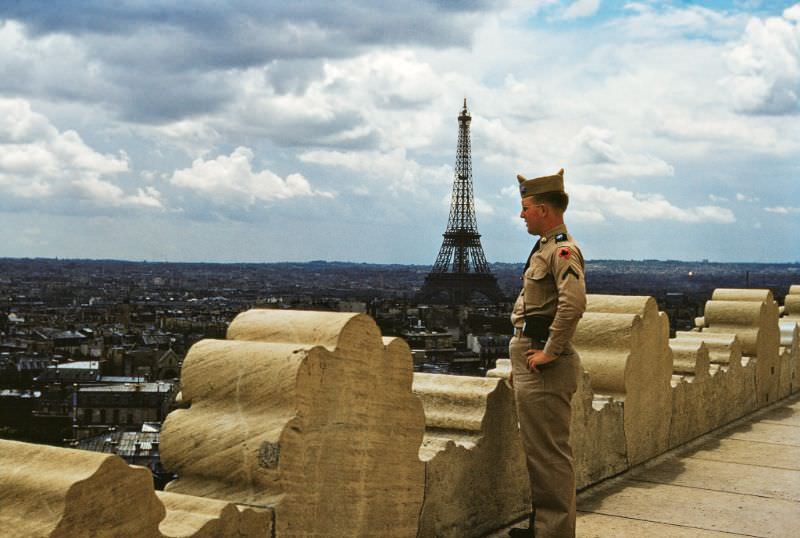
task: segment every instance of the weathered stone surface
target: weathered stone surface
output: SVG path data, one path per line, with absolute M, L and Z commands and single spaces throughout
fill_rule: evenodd
M 781 381 L 782 394 L 788 389 L 789 394 L 800 391 L 800 285 L 792 285 L 784 299 L 784 304 L 779 325 L 780 335 L 780 342 L 783 358 L 788 365 L 788 372 L 782 372 Z
M 586 492 L 579 497 L 578 536 L 606 536 L 638 538 L 642 536 L 713 536 L 720 532 L 736 536 L 793 536 L 800 522 L 800 512 L 797 508 L 800 497 L 800 446 L 778 445 L 772 442 L 775 431 L 761 427 L 773 423 L 789 431 L 798 430 L 795 424 L 800 404 L 795 397 L 793 401 L 756 416 L 755 422 L 745 423 L 732 432 L 718 432 L 723 438 L 710 437 L 693 451 L 674 453 L 655 464 L 642 466 L 624 479 Z M 740 432 L 747 432 L 752 440 L 734 439 Z
M 463 537 L 480 536 L 530 511 L 530 492 L 511 390 L 506 381 L 499 379 L 416 373 L 414 377 L 413 391 L 424 403 L 426 426 L 424 441 L 420 449 L 420 458 L 426 462 L 425 501 L 420 519 L 419 536 L 442 537 Z
M 398 339 L 383 340 L 375 323 L 365 315 L 289 311 L 253 310 L 238 315 L 229 328 L 227 341 L 204 340 L 192 347 L 184 363 L 182 375 L 182 398 L 192 406 L 169 414 L 162 430 L 161 456 L 166 467 L 177 471 L 180 478 L 168 485 L 168 491 L 218 499 L 274 511 L 274 528 L 276 536 L 305 535 L 328 536 L 408 536 L 416 533 L 424 486 L 424 467 L 417 456 L 424 429 L 421 403 L 411 394 L 411 354 L 406 344 Z
M 624 471 L 628 467 L 627 446 L 625 440 L 623 420 L 623 403 L 595 395 L 592 389 L 590 376 L 585 370 L 579 380 L 578 388 L 572 400 L 572 417 L 570 439 L 573 449 L 577 488 L 581 489 L 589 485 Z
M 272 511 L 244 507 L 238 507 L 232 503 L 188 495 L 157 491 L 156 494 L 167 510 L 166 516 L 159 526 L 159 530 L 165 538 L 204 538 L 227 537 L 256 538 L 270 535 L 272 531 Z
M 587 310 L 577 328 L 573 343 L 580 354 L 583 366 L 590 376 L 595 395 L 610 397 L 623 404 L 624 435 L 627 447 L 627 458 L 630 465 L 634 465 L 666 450 L 669 442 L 670 417 L 672 412 L 671 387 L 672 360 L 668 346 L 668 319 L 659 313 L 653 297 L 588 295 Z
M 164 506 L 155 497 L 151 472 L 144 468 L 130 466 L 118 456 L 91 452 L 11 441 L 0 440 L 0 527 L 5 535 L 33 537 L 126 536 L 159 537 L 158 524 L 165 514 Z
M 735 463 L 750 464 L 756 463 L 760 466 L 796 470 L 800 471 L 800 446 L 781 445 L 750 440 L 736 439 L 711 439 L 686 455 L 697 459 L 702 459 Z
M 764 289 L 758 289 L 716 288 L 712 294 L 711 301 L 735 301 L 758 302 L 767 302 L 775 300 L 770 290 Z
M 789 319 L 800 320 L 800 285 L 792 285 L 789 290 L 789 292 L 784 299 L 784 310 L 783 314 L 785 319 Z
M 800 428 L 788 426 L 783 424 L 771 424 L 767 422 L 763 422 L 746 427 L 742 427 L 733 431 L 729 437 L 732 439 L 752 441 L 757 440 L 782 445 L 800 447 Z
M 579 509 L 600 514 L 654 522 L 750 536 L 782 538 L 796 534 L 797 503 L 792 501 L 672 485 L 625 480 L 613 488 L 581 503 Z
M 673 364 L 673 378 L 677 376 L 691 382 L 697 381 L 701 382 L 709 378 L 710 368 L 710 360 L 708 350 L 703 342 L 692 339 L 675 338 L 669 340 L 669 346 L 672 352 Z
M 497 378 L 508 379 L 510 375 L 511 369 L 511 363 L 510 359 L 505 359 L 501 358 L 496 360 L 495 368 L 491 369 L 486 372 L 486 377 L 491 378 Z
M 625 517 L 613 516 L 594 513 L 578 513 L 576 534 L 577 538 L 632 538 L 655 537 L 682 538 L 733 538 L 738 535 L 664 523 L 658 523 Z
M 672 412 L 670 422 L 670 431 L 669 446 L 674 447 L 686 442 L 712 429 L 719 423 L 721 411 L 721 398 L 717 397 L 724 391 L 725 385 L 723 378 L 725 374 L 716 366 L 712 374 L 708 349 L 701 340 L 690 338 L 682 338 L 680 336 L 669 341 L 673 359 L 672 393 Z
M 716 413 L 713 427 L 723 425 L 754 410 L 756 405 L 755 398 L 755 359 L 742 356 L 741 345 L 736 334 L 692 331 L 677 331 L 676 341 L 694 340 L 704 345 L 708 351 L 709 356 L 712 387 L 704 399 L 697 402 L 688 401 L 689 405 L 709 408 Z
M 648 469 L 642 480 L 688 487 L 788 500 L 800 502 L 800 471 L 765 467 L 747 464 L 696 459 L 690 457 L 679 460 L 670 460 Z
M 779 340 L 778 307 L 768 290 L 759 290 L 717 289 L 705 306 L 705 318 L 707 326 L 702 332 L 735 333 L 742 344 L 743 355 L 756 358 L 756 403 L 760 406 L 776 401 L 780 395 L 781 364 L 778 352 Z
M 796 392 L 800 389 L 800 320 L 781 318 L 780 324 L 781 338 L 781 359 L 782 363 L 781 378 L 781 394 L 784 395 Z
M 768 423 L 777 422 L 793 426 L 800 427 L 800 402 L 795 402 L 791 404 L 778 406 L 763 414 L 760 422 Z

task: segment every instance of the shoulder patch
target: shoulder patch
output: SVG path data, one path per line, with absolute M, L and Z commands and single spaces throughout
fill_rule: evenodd
M 568 238 L 566 234 L 565 233 L 561 233 L 557 235 L 554 238 L 556 242 L 560 242 L 567 241 Z
M 571 252 L 569 248 L 565 247 L 563 247 L 558 250 L 558 257 L 567 260 L 569 260 L 571 256 Z

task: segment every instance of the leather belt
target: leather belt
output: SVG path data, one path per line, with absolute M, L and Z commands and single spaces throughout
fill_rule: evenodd
M 530 349 L 542 350 L 545 346 L 547 339 L 536 339 L 523 335 L 523 328 L 514 327 L 513 332 L 513 336 L 519 338 L 526 338 L 531 340 L 530 345 Z

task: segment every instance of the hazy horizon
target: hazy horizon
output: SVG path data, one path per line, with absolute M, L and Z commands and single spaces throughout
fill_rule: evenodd
M 395 265 L 417 267 L 432 267 L 433 263 L 375 262 L 368 262 L 356 260 L 331 260 L 319 259 L 297 260 L 259 261 L 226 260 L 218 261 L 188 260 L 182 261 L 173 260 L 141 259 L 99 258 L 59 257 L 44 257 L 40 256 L 20 257 L 0 256 L 0 260 L 14 260 L 78 262 L 99 262 L 188 264 L 234 265 L 241 264 L 247 265 L 294 264 L 310 264 L 315 263 L 338 264 L 367 265 Z M 709 264 L 736 265 L 777 265 L 800 266 L 800 261 L 776 261 L 772 262 L 758 261 L 738 261 L 726 262 L 709 259 L 697 260 L 662 259 L 649 258 L 635 259 L 618 259 L 602 258 L 590 259 L 586 258 L 587 263 L 609 262 L 654 263 Z M 486 260 L 490 264 L 525 265 L 523 260 Z

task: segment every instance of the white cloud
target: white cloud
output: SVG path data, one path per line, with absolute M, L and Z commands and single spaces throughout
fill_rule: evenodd
M 599 211 L 593 210 L 569 210 L 568 214 L 570 221 L 574 221 L 588 223 L 599 223 L 604 222 L 608 219 Z
M 519 169 L 526 169 L 536 168 L 531 162 L 536 160 L 546 149 L 535 142 L 536 134 L 529 131 L 514 129 L 512 122 L 498 118 L 492 119 L 484 119 L 481 115 L 473 118 L 472 129 L 477 135 L 473 135 L 473 139 L 477 136 L 480 140 L 480 146 L 473 148 L 473 156 L 478 156 L 488 163 L 501 164 L 510 160 Z
M 426 195 L 431 185 L 443 185 L 451 183 L 453 178 L 453 168 L 447 165 L 435 167 L 421 165 L 407 156 L 405 149 L 399 148 L 388 152 L 366 151 L 355 151 L 349 152 L 322 150 L 307 151 L 299 155 L 300 161 L 326 166 L 334 166 L 357 172 L 362 180 L 368 179 L 374 194 L 387 190 L 394 195 L 402 193 L 411 193 L 419 195 Z
M 512 185 L 504 187 L 500 190 L 501 195 L 505 197 L 518 198 L 520 195 L 518 186 Z
M 610 130 L 587 126 L 580 131 L 573 141 L 573 148 L 570 161 L 582 166 L 586 176 L 599 179 L 654 176 L 671 176 L 675 173 L 673 167 L 658 157 L 646 154 L 631 154 L 622 149 L 614 140 L 614 135 Z
M 495 214 L 495 209 L 490 203 L 483 199 L 478 197 L 474 197 L 475 206 L 475 210 L 476 214 L 481 216 L 490 217 Z
M 730 200 L 727 198 L 722 196 L 718 196 L 713 194 L 709 194 L 708 197 L 710 201 L 718 203 L 723 202 L 727 202 Z
M 191 156 L 196 158 L 205 156 L 214 143 L 220 140 L 221 136 L 219 132 L 211 125 L 208 119 L 193 118 L 173 122 L 158 126 L 153 129 L 154 133 L 162 137 L 172 144 L 181 149 Z
M 736 200 L 740 202 L 757 202 L 759 199 L 756 197 L 749 196 L 741 193 L 736 193 Z
M 687 35 L 694 36 L 701 35 L 720 39 L 730 37 L 739 27 L 738 16 L 696 5 L 692 5 L 677 7 L 665 2 L 652 2 L 647 4 L 639 2 L 635 2 L 626 6 L 634 15 L 613 21 L 613 26 L 619 31 L 623 31 L 633 37 L 663 41 L 675 40 Z
M 565 19 L 574 19 L 592 16 L 596 14 L 600 7 L 600 0 L 577 0 L 565 8 L 562 17 Z
M 794 142 L 782 140 L 777 125 L 766 124 L 739 116 L 727 117 L 705 114 L 700 121 L 693 107 L 684 107 L 680 110 L 668 114 L 655 113 L 652 118 L 654 132 L 678 140 L 694 143 L 699 142 L 709 147 L 713 144 L 718 147 L 722 144 L 735 147 L 748 147 L 771 153 L 794 151 Z
M 71 211 L 70 201 L 80 201 L 95 209 L 104 210 L 108 208 L 138 208 L 163 209 L 159 192 L 151 187 L 144 190 L 140 189 L 134 194 L 128 194 L 120 187 L 110 181 L 109 177 L 128 171 L 128 158 L 123 152 L 118 156 L 99 153 L 86 145 L 78 133 L 71 130 L 59 132 L 46 117 L 32 110 L 29 102 L 21 99 L 0 99 L 0 190 L 9 198 L 24 199 L 27 203 L 61 211 Z
M 0 19 L 0 49 L 3 53 L 0 57 L 0 88 L 7 94 L 40 95 L 55 94 L 63 97 L 78 98 L 103 95 L 110 97 L 114 95 L 104 78 L 97 62 L 87 55 L 86 46 L 79 38 L 63 33 L 52 33 L 36 36 L 29 33 L 23 24 L 14 20 Z
M 264 133 L 280 144 L 304 147 L 318 145 L 340 147 L 379 147 L 383 149 L 428 147 L 442 131 L 442 104 L 448 104 L 455 109 L 458 97 L 446 101 L 445 96 L 466 91 L 463 84 L 453 82 L 449 72 L 437 73 L 429 63 L 420 59 L 414 50 L 400 49 L 366 53 L 351 58 L 326 60 L 321 66 L 319 75 L 298 91 L 280 92 L 268 78 L 272 66 L 251 69 L 239 75 L 240 98 L 232 108 L 231 117 L 221 117 L 219 121 L 237 129 L 244 125 L 255 132 Z
M 631 221 L 664 220 L 693 223 L 705 222 L 728 223 L 736 222 L 735 215 L 728 209 L 716 206 L 701 206 L 686 208 L 680 208 L 673 205 L 660 194 L 640 194 L 611 187 L 592 185 L 576 185 L 570 189 L 571 207 L 594 207 L 594 212 Z M 592 218 L 599 219 L 597 214 Z
M 249 208 L 259 202 L 269 202 L 291 198 L 316 196 L 333 197 L 332 193 L 314 190 L 303 175 L 295 173 L 289 175 L 284 179 L 269 170 L 253 171 L 253 162 L 254 154 L 248 147 L 238 147 L 229 156 L 221 155 L 212 160 L 196 159 L 191 167 L 175 171 L 169 181 L 174 185 L 194 192 L 213 204 L 219 205 Z
M 781 214 L 789 214 L 800 213 L 800 207 L 776 206 L 772 207 L 764 207 L 765 211 L 772 213 Z
M 792 114 L 797 112 L 800 101 L 800 23 L 798 4 L 784 11 L 783 17 L 770 17 L 765 19 L 753 18 L 749 21 L 741 41 L 727 53 L 727 62 L 731 75 L 722 82 L 731 93 L 734 108 L 739 112 L 761 114 Z

